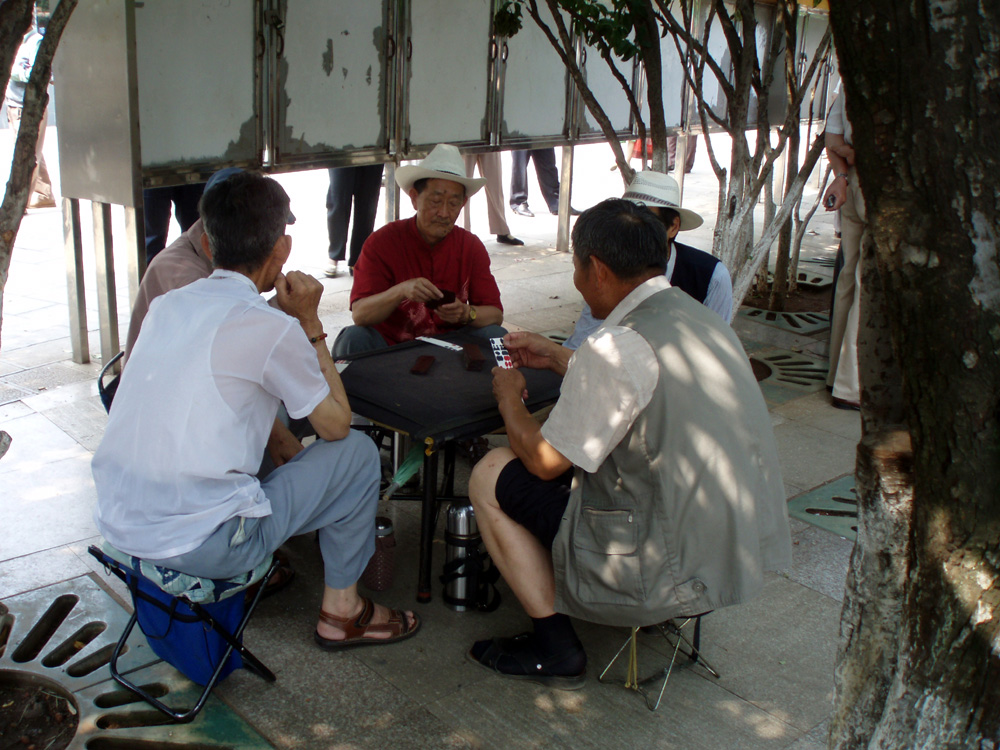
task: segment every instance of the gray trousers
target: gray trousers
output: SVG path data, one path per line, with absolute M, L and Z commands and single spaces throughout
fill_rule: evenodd
M 234 518 L 223 524 L 200 546 L 179 556 L 149 562 L 200 577 L 225 579 L 250 570 L 267 558 L 289 537 L 317 530 L 324 564 L 326 586 L 337 589 L 346 589 L 358 580 L 374 551 L 375 518 L 380 477 L 380 466 L 377 448 L 371 438 L 353 430 L 344 440 L 330 442 L 318 440 L 300 453 L 291 461 L 271 472 L 261 486 L 272 507 L 271 515 L 260 518 Z

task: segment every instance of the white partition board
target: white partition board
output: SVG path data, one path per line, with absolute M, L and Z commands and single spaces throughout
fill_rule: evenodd
M 284 157 L 312 155 L 337 151 L 384 147 L 387 141 L 385 113 L 385 49 L 384 3 L 373 0 L 296 0 L 287 4 L 284 33 L 285 44 L 277 63 L 278 82 L 276 89 L 279 121 L 275 129 L 276 161 L 280 163 Z
M 508 57 L 505 67 L 502 134 L 508 138 L 562 138 L 564 133 L 567 89 L 567 73 L 562 61 L 540 28 L 525 13 L 522 29 L 507 41 Z M 540 4 L 541 17 L 551 25 L 551 18 L 546 7 Z
M 615 130 L 622 133 L 629 129 L 631 112 L 628 100 L 621 86 L 597 48 L 587 46 L 586 51 L 586 77 L 588 85 L 604 111 L 608 116 Z M 616 69 L 631 86 L 632 81 L 633 65 L 632 61 L 624 62 L 612 55 L 612 60 Z M 580 133 L 593 132 L 600 132 L 600 127 L 588 109 L 584 106 L 583 125 Z
M 142 167 L 148 167 L 197 162 L 251 160 L 256 158 L 256 138 L 254 60 L 254 3 L 225 0 L 146 0 L 135 4 L 136 57 Z
M 491 21 L 491 0 L 422 0 L 411 9 L 409 42 L 411 46 L 408 103 L 409 141 L 412 148 L 444 142 L 453 143 L 488 142 L 489 135 L 487 106 L 489 82 L 489 61 Z
M 668 129 L 679 129 L 685 125 L 683 118 L 683 99 L 685 88 L 684 61 L 678 53 L 677 48 L 672 38 L 668 33 L 660 42 L 662 96 L 664 109 L 665 124 Z M 644 120 L 648 128 L 649 120 L 648 98 L 644 93 L 640 105 Z M 690 124 L 699 125 L 696 112 L 692 112 Z
M 812 84 L 813 89 L 818 87 L 813 104 L 812 119 L 825 120 L 835 86 L 839 79 L 836 56 L 832 51 L 832 43 L 827 61 L 830 67 L 829 79 L 831 83 L 828 97 L 826 90 L 827 77 L 824 75 L 826 66 L 821 62 L 818 66 Z M 807 58 L 804 69 L 808 68 L 815 56 L 819 45 L 829 25 L 829 18 L 824 14 L 811 13 L 805 15 L 803 19 L 803 29 L 801 33 L 800 44 Z M 809 117 L 809 95 L 803 103 L 801 115 L 804 119 Z
M 62 197 L 133 206 L 134 116 L 129 97 L 128 11 L 124 3 L 111 4 L 97 0 L 81 0 L 68 24 L 58 47 L 54 62 L 55 102 L 59 115 L 58 138 Z
M 732 62 L 724 32 L 721 24 L 716 16 L 713 21 L 709 37 L 708 50 L 710 55 L 719 65 L 728 80 L 732 81 Z M 708 107 L 719 116 L 724 117 L 727 104 L 725 93 L 719 84 L 717 76 L 706 63 L 704 73 L 702 89 L 703 93 L 703 99 Z M 707 17 L 707 12 L 702 18 L 702 25 Z

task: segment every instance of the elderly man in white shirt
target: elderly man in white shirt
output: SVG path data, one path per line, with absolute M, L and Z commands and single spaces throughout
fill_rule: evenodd
M 243 173 L 228 178 L 205 192 L 201 208 L 207 244 L 216 270 L 208 277 L 154 299 L 124 372 L 93 467 L 98 499 L 96 522 L 106 540 L 123 552 L 196 577 L 227 578 L 251 569 L 269 557 L 290 536 L 317 530 L 325 569 L 325 588 L 314 640 L 326 650 L 395 642 L 414 635 L 420 622 L 412 613 L 386 609 L 359 595 L 356 583 L 374 550 L 374 523 L 380 471 L 376 447 L 366 436 L 350 431 L 351 409 L 329 351 L 317 312 L 323 285 L 301 272 L 281 273 L 292 243 L 284 232 L 290 200 L 278 183 L 259 174 Z M 320 439 L 261 481 L 254 477 L 280 402 L 293 418 L 307 417 Z M 260 295 L 275 289 L 279 310 L 268 305 Z

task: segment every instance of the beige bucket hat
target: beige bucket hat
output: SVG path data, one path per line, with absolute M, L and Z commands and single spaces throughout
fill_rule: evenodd
M 422 161 L 415 165 L 407 165 L 398 168 L 395 173 L 395 180 L 402 191 L 408 194 L 415 182 L 421 179 L 441 179 L 453 181 L 462 184 L 466 190 L 466 198 L 470 197 L 485 185 L 485 179 L 467 177 L 464 160 L 457 147 L 450 144 L 438 144 Z
M 703 224 L 703 218 L 696 212 L 680 207 L 680 189 L 678 183 L 673 178 L 666 174 L 650 170 L 638 172 L 622 197 L 639 205 L 661 207 L 666 207 L 678 212 L 681 219 L 680 230 L 685 231 L 695 229 Z

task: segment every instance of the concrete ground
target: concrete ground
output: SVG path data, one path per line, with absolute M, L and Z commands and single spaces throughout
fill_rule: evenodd
M 712 613 L 704 622 L 703 653 L 722 676 L 717 680 L 698 668 L 674 672 L 659 711 L 651 714 L 638 696 L 619 687 L 597 683 L 597 675 L 627 635 L 624 630 L 581 623 L 579 629 L 591 661 L 587 687 L 572 694 L 497 678 L 463 659 L 472 640 L 526 629 L 527 620 L 505 586 L 503 606 L 492 614 L 453 612 L 440 602 L 414 604 L 419 505 L 393 500 L 382 510 L 394 519 L 398 543 L 395 585 L 377 598 L 388 605 L 415 607 L 425 622 L 421 634 L 405 643 L 336 654 L 323 653 L 311 643 L 321 587 L 320 559 L 312 539 L 296 538 L 288 546 L 299 576 L 288 590 L 262 603 L 245 639 L 279 677 L 272 685 L 240 670 L 221 685 L 207 711 L 190 727 L 162 727 L 138 705 L 115 709 L 132 720 L 107 720 L 113 689 L 104 667 L 75 668 L 72 657 L 61 664 L 41 645 L 26 655 L 21 646 L 31 623 L 51 621 L 54 603 L 78 599 L 105 631 L 83 645 L 81 659 L 117 639 L 123 617 L 123 588 L 95 565 L 85 548 L 99 539 L 92 517 L 95 495 L 89 464 L 107 420 L 95 391 L 100 362 L 71 363 L 60 211 L 30 212 L 21 226 L 4 295 L 0 363 L 0 425 L 14 440 L 0 464 L 0 670 L 21 668 L 57 680 L 90 676 L 75 692 L 83 723 L 75 747 L 213 747 L 348 748 L 524 747 L 789 748 L 811 750 L 825 746 L 845 573 L 853 542 L 792 518 L 793 567 L 770 575 L 762 594 L 750 603 Z M 857 413 L 834 410 L 822 385 L 828 331 L 821 324 L 792 330 L 743 312 L 733 323 L 749 354 L 775 366 L 775 375 L 760 384 L 770 407 L 789 499 L 852 473 L 861 424 Z M 556 217 L 539 214 L 533 220 L 508 213 L 511 232 L 527 242 L 523 248 L 496 244 L 487 226 L 483 198 L 472 200 L 472 229 L 486 242 L 503 295 L 507 324 L 544 332 L 570 331 L 582 301 L 572 286 L 570 256 L 555 252 Z M 325 210 L 326 172 L 282 175 L 298 218 L 290 266 L 320 275 L 326 264 Z M 572 204 L 582 209 L 623 189 L 607 146 L 578 147 Z M 718 187 L 701 144 L 694 172 L 686 178 L 685 205 L 704 213 L 706 224 L 682 239 L 709 249 Z M 325 280 L 321 316 L 331 338 L 348 320 L 349 276 Z M 802 253 L 822 277 L 836 247 L 829 216 L 817 216 Z M 99 352 L 92 255 L 88 253 L 88 311 L 92 352 Z M 653 671 L 664 659 L 664 647 L 647 638 L 640 645 L 640 671 Z M 73 638 L 74 614 L 45 634 L 30 626 L 31 642 Z M 128 308 L 124 259 L 119 256 L 119 315 L 124 339 Z M 162 664 L 149 667 L 156 681 L 184 694 L 176 673 Z M 9 131 L 0 131 L 0 164 L 9 164 Z M 58 190 L 54 131 L 46 144 Z M 530 205 L 537 211 L 545 205 L 532 182 Z M 435 567 L 444 562 L 441 538 L 435 543 Z

